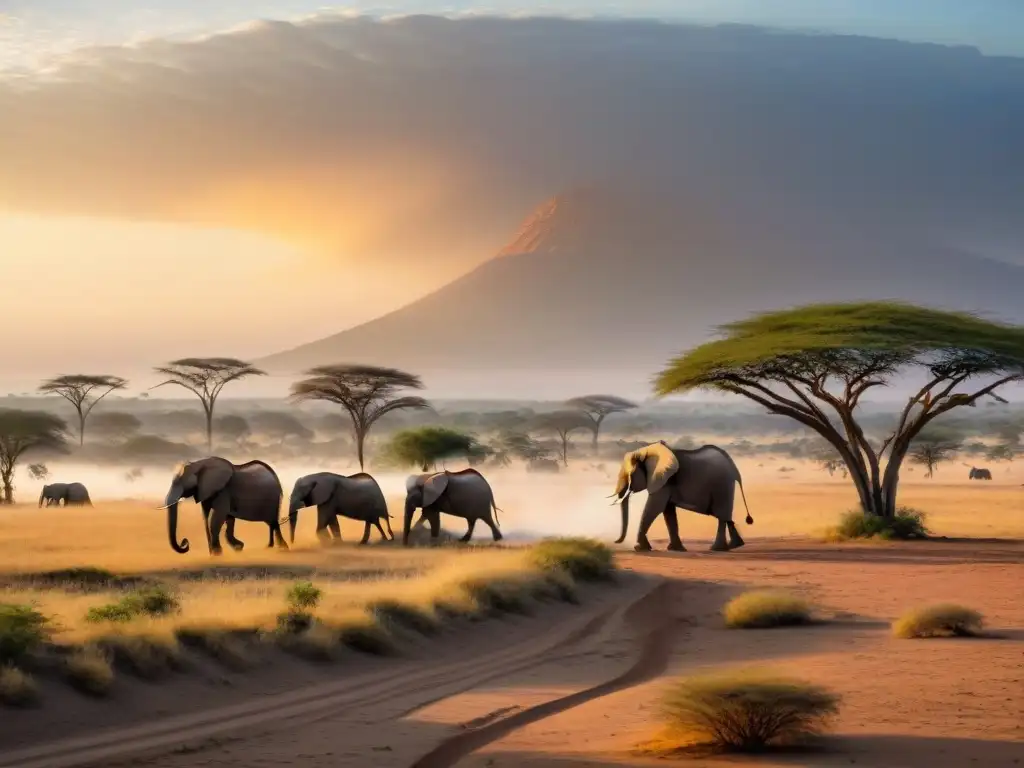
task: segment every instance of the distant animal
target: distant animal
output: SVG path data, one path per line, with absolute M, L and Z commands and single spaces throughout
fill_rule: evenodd
M 618 476 L 615 491 L 612 495 L 620 503 L 622 519 L 621 535 L 615 542 L 620 544 L 626 537 L 629 515 L 629 496 L 646 489 L 648 496 L 640 522 L 635 551 L 652 551 L 646 534 L 659 515 L 663 515 L 670 538 L 669 551 L 686 551 L 679 537 L 676 510 L 681 508 L 718 518 L 718 530 L 711 551 L 725 551 L 743 546 L 744 542 L 733 521 L 735 486 L 739 485 L 747 513 L 746 524 L 753 524 L 743 492 L 740 472 L 727 452 L 716 445 L 705 445 L 694 450 L 673 449 L 662 440 L 625 454 Z
M 976 480 L 992 480 L 992 475 L 989 469 L 985 468 L 970 467 L 969 479 Z
M 403 531 L 403 545 L 408 546 L 413 514 L 418 507 L 422 509 L 421 520 L 426 519 L 431 528 L 431 540 L 437 540 L 440 533 L 440 514 L 443 513 L 466 519 L 469 528 L 460 541 L 467 542 L 471 539 L 476 522 L 481 519 L 490 527 L 494 541 L 500 541 L 503 537 L 497 525 L 497 509 L 492 489 L 486 479 L 475 469 L 471 468 L 456 472 L 446 471 L 409 476 L 406 483 L 407 494 L 405 503 Z
M 39 498 L 39 507 L 48 506 L 60 506 L 60 502 L 64 501 L 64 506 L 93 506 L 87 489 L 82 483 L 74 482 L 72 483 L 53 483 L 44 485 Z
M 188 497 L 201 505 L 210 555 L 221 555 L 220 530 L 226 523 L 226 538 L 230 546 L 238 552 L 245 544 L 234 536 L 235 519 L 266 523 L 269 528 L 269 547 L 288 548 L 280 529 L 280 508 L 283 492 L 279 478 L 273 469 L 264 462 L 256 460 L 237 465 L 221 457 L 210 457 L 181 464 L 175 473 L 161 509 L 166 509 L 169 541 L 173 551 L 183 554 L 189 552 L 190 546 L 188 539 L 177 540 L 178 502 Z
M 294 484 L 289 503 L 289 516 L 290 540 L 293 544 L 299 509 L 311 506 L 317 506 L 317 534 L 322 543 L 329 543 L 333 539 L 340 540 L 341 535 L 338 516 L 364 522 L 364 534 L 359 544 L 366 544 L 369 538 L 372 524 L 376 526 L 383 540 L 393 540 L 394 536 L 390 523 L 386 501 L 378 483 L 370 474 L 358 473 L 348 476 L 326 472 L 321 472 L 300 477 Z M 387 535 L 381 525 L 382 518 L 387 525 Z
M 529 460 L 526 466 L 527 472 L 558 473 L 560 470 L 560 465 L 556 460 L 543 458 Z

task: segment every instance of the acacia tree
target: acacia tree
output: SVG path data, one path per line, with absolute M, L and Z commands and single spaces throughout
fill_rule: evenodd
M 925 478 L 932 478 L 935 469 L 938 464 L 952 460 L 962 450 L 962 442 L 953 435 L 926 429 L 919 434 L 912 442 L 908 457 L 910 461 L 926 468 Z
M 476 441 L 469 435 L 443 427 L 429 427 L 403 430 L 392 436 L 387 449 L 390 456 L 403 465 L 415 465 L 425 473 L 435 467 L 438 461 L 461 455 L 469 458 L 476 446 Z
M 568 466 L 567 455 L 571 433 L 581 429 L 590 429 L 592 422 L 587 414 L 574 410 L 563 410 L 538 415 L 535 421 L 534 428 L 539 431 L 553 432 L 558 435 L 561 442 L 561 456 L 564 466 Z
M 580 412 L 589 420 L 589 427 L 592 431 L 592 446 L 596 451 L 601 425 L 607 416 L 637 408 L 637 404 L 625 399 L 612 395 L 589 395 L 573 398 L 566 402 L 567 406 Z
M 59 395 L 69 402 L 74 408 L 78 417 L 79 427 L 79 446 L 83 445 L 86 420 L 96 404 L 112 392 L 127 387 L 128 381 L 116 376 L 75 374 L 77 375 L 61 375 L 45 381 L 37 388 L 40 392 Z
M 995 392 L 1004 385 L 1024 379 L 1024 328 L 991 322 L 966 313 L 941 311 L 893 301 L 838 304 L 819 304 L 757 315 L 722 327 L 723 338 L 702 345 L 670 362 L 657 378 L 654 386 L 660 397 L 702 388 L 741 395 L 765 407 L 769 412 L 794 419 L 819 434 L 837 450 L 847 467 L 865 513 L 891 518 L 895 515 L 900 468 L 915 438 L 933 419 L 958 407 L 973 406 L 986 395 L 1004 402 Z M 898 414 L 893 429 L 877 441 L 870 441 L 858 420 L 858 406 L 866 391 L 890 385 L 897 375 L 914 370 L 925 372 L 926 382 L 915 391 Z
M 364 469 L 364 448 L 365 438 L 376 421 L 386 414 L 405 409 L 427 409 L 431 407 L 425 399 L 415 396 L 397 396 L 401 389 L 424 389 L 420 377 L 395 369 L 361 365 L 337 364 L 315 367 L 305 372 L 307 378 L 292 385 L 292 398 L 299 401 L 320 400 L 334 403 L 342 407 L 351 418 L 360 469 Z
M 215 404 L 218 397 L 227 384 L 247 377 L 267 375 L 265 372 L 244 361 L 231 358 L 183 358 L 154 369 L 157 373 L 167 376 L 167 380 L 155 385 L 152 389 L 171 384 L 184 388 L 196 395 L 201 400 L 206 422 L 207 449 L 212 451 L 213 421 Z
M 43 449 L 62 451 L 65 445 L 66 422 L 57 416 L 46 412 L 11 409 L 0 409 L 0 480 L 3 486 L 3 504 L 12 504 L 14 500 L 14 490 L 13 477 L 18 462 L 27 452 Z

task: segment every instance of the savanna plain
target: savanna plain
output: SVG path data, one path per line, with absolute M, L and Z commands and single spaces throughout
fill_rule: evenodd
M 95 501 L 92 508 L 7 507 L 0 519 L 0 604 L 30 607 L 45 619 L 46 654 L 36 649 L 0 677 L 0 766 L 136 765 L 141 766 L 528 766 L 711 765 L 1013 766 L 1024 762 L 1024 467 L 1001 463 L 990 482 L 969 481 L 960 465 L 943 466 L 929 479 L 910 473 L 901 485 L 901 503 L 926 512 L 930 540 L 838 542 L 825 531 L 856 503 L 851 483 L 807 461 L 738 458 L 755 525 L 741 527 L 747 546 L 727 553 L 709 552 L 716 521 L 681 511 L 680 530 L 686 553 L 667 552 L 663 523 L 653 528 L 654 553 L 633 553 L 639 505 L 623 545 L 614 545 L 620 516 L 605 498 L 614 486 L 615 463 L 588 463 L 548 477 L 511 469 L 488 470 L 506 539 L 497 546 L 479 531 L 470 545 L 400 546 L 404 474 L 379 475 L 399 538 L 356 546 L 362 526 L 342 521 L 343 543 L 325 547 L 316 540 L 313 509 L 303 511 L 291 550 L 268 549 L 266 525 L 239 522 L 244 551 L 208 557 L 198 508 L 183 506 L 178 531 L 194 543 L 186 556 L 170 551 L 158 496 Z M 664 697 L 682 681 L 708 673 L 746 674 L 750 671 L 796 679 L 828 692 L 835 704 L 822 740 L 802 749 L 736 756 L 690 749 L 664 713 Z M 981 614 L 984 629 L 976 637 L 900 638 L 891 625 L 906 614 L 946 602 Z M 725 609 L 731 600 L 760 589 L 795 603 L 804 621 L 767 628 L 737 628 Z M 20 653 L 9 614 L 0 650 L 12 659 Z

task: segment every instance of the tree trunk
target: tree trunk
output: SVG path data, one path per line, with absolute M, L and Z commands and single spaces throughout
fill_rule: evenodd
M 14 503 L 13 486 L 13 471 L 9 473 L 4 473 L 2 477 L 3 491 L 3 504 L 7 505 L 11 505 Z
M 204 407 L 206 418 L 206 425 L 207 447 L 208 453 L 212 453 L 213 418 L 213 411 L 212 404 L 208 407 Z
M 592 452 L 596 454 L 598 448 L 599 434 L 600 428 L 604 417 L 602 416 L 595 420 L 592 438 Z
M 356 431 L 357 455 L 361 473 L 364 470 L 364 447 L 365 433 L 361 430 Z
M 78 414 L 79 416 L 79 424 L 80 428 L 79 432 L 80 442 L 80 447 L 84 446 L 84 434 L 86 418 L 83 411 L 79 410 Z
M 567 467 L 568 465 L 567 456 L 568 436 L 564 435 L 562 438 L 562 455 L 563 465 Z

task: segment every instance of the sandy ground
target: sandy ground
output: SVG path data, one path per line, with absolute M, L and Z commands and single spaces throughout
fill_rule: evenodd
M 546 605 L 532 615 L 449 628 L 440 638 L 409 640 L 399 658 L 369 659 L 354 654 L 331 666 L 279 659 L 263 675 L 212 670 L 159 684 L 135 683 L 104 704 L 87 701 L 68 691 L 39 711 L 4 710 L 0 723 L 0 765 L 28 768 L 127 764 L 157 768 L 198 768 L 203 766 L 464 767 L 665 765 L 634 751 L 658 730 L 656 711 L 660 691 L 671 678 L 698 670 L 739 665 L 765 667 L 829 686 L 842 696 L 841 714 L 823 752 L 751 759 L 684 759 L 689 765 L 886 766 L 1024 766 L 1024 491 L 1017 476 L 979 485 L 953 481 L 907 481 L 903 502 L 927 510 L 934 529 L 947 540 L 907 544 L 828 545 L 805 537 L 850 504 L 845 484 L 804 474 L 782 482 L 765 471 L 746 484 L 756 526 L 742 528 L 748 545 L 738 552 L 709 553 L 712 522 L 685 515 L 680 525 L 688 553 L 618 554 L 623 573 L 618 587 L 586 589 L 582 606 Z M 830 621 L 820 626 L 756 631 L 725 630 L 719 613 L 726 600 L 748 588 L 766 586 L 790 589 L 810 599 Z M 896 641 L 888 623 L 910 607 L 941 601 L 959 602 L 982 612 L 997 637 L 977 640 Z M 61 534 L 0 522 L 0 556 L 8 570 L 38 570 L 41 561 L 7 536 L 49 544 L 55 563 L 76 560 Z M 439 553 L 390 553 L 396 567 L 427 568 Z M 152 558 L 208 566 L 205 556 L 175 558 L 154 548 Z M 116 556 L 97 544 L 87 561 L 100 565 Z M 144 551 L 162 535 L 128 531 Z M 290 554 L 316 565 L 318 555 L 310 550 Z M 512 508 L 507 527 L 526 517 Z M 119 565 L 147 566 L 144 558 Z M 274 552 L 246 557 L 284 557 Z

